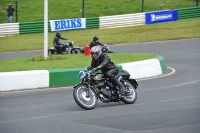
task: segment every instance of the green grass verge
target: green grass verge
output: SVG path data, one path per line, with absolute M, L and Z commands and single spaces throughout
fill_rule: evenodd
M 89 17 L 110 16 L 108 15 L 124 14 L 137 13 L 142 11 L 142 0 L 85 0 L 85 13 L 84 17 L 89 18 Z M 48 0 L 48 16 L 49 20 L 63 19 L 72 18 L 78 18 L 82 17 L 82 13 L 81 15 L 80 11 L 82 8 L 82 0 Z M 43 21 L 44 19 L 44 0 L 18 0 L 18 21 L 20 22 Z M 183 8 L 188 7 L 192 7 L 196 6 L 196 0 L 144 0 L 144 12 L 151 11 Z M 0 23 L 7 23 L 7 13 L 6 9 L 9 3 L 13 4 L 15 8 L 15 0 L 0 0 L 0 6 L 2 6 L 2 10 L 0 13 Z M 13 18 L 13 22 L 15 22 L 16 18 L 15 17 L 15 11 Z
M 84 54 L 78 54 L 76 55 L 58 55 L 53 57 L 55 57 L 62 56 L 63 60 L 57 60 L 43 61 L 33 62 L 31 57 L 27 58 L 21 58 L 5 60 L 0 60 L 0 64 L 4 64 L 2 65 L 0 65 L 0 72 L 22 71 L 35 70 L 44 70 L 60 68 L 72 68 L 85 67 L 90 65 L 91 61 L 91 57 L 89 56 L 84 56 Z M 141 53 L 117 54 L 113 53 L 115 54 L 109 54 L 110 57 L 112 61 L 116 64 L 124 63 L 128 62 L 132 62 L 149 59 L 155 58 L 158 56 L 155 54 L 145 54 Z
M 196 32 L 200 30 L 200 18 L 196 18 L 198 19 L 190 19 L 178 21 L 177 22 L 158 24 L 150 25 L 136 26 L 121 28 L 108 29 L 104 29 L 100 30 L 98 29 L 67 31 L 63 31 L 61 32 L 63 37 L 66 37 L 75 42 L 74 46 L 84 46 L 87 44 L 89 44 L 92 39 L 94 35 L 98 35 L 100 38 L 100 42 L 108 44 L 117 44 L 130 43 L 147 42 L 154 41 L 171 40 L 176 39 L 195 38 L 199 38 L 200 36 L 200 32 Z M 44 46 L 44 37 L 43 33 L 40 33 L 36 34 L 30 34 L 14 36 L 1 37 L 0 40 L 0 52 L 22 51 L 33 50 L 42 50 Z M 48 37 L 48 44 L 49 46 L 53 46 L 52 41 L 53 43 L 53 37 L 55 36 L 55 32 L 49 32 Z

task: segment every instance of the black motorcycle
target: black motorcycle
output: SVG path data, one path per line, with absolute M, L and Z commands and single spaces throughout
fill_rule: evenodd
M 104 44 L 102 48 L 102 52 L 105 53 L 115 53 L 115 52 L 110 50 L 109 46 L 106 44 Z
M 66 46 L 67 44 L 67 48 L 59 47 L 54 47 L 56 46 L 52 47 L 49 47 L 48 50 L 48 54 L 56 54 L 54 55 L 59 54 L 70 54 L 68 53 L 73 54 L 78 54 L 82 53 L 82 49 L 77 46 L 74 47 L 73 44 L 75 43 L 73 41 L 67 40 L 67 42 L 63 44 Z
M 116 76 L 119 81 L 123 83 L 124 86 L 129 93 L 131 95 L 126 96 L 120 95 L 117 87 L 113 83 L 109 81 L 109 79 L 105 77 L 102 73 L 96 73 L 91 70 L 86 70 L 88 71 L 80 71 L 78 75 L 79 78 L 83 80 L 78 84 L 74 86 L 73 96 L 76 103 L 82 108 L 88 110 L 94 109 L 96 107 L 98 98 L 99 99 L 104 103 L 113 102 L 118 102 L 122 101 L 122 102 L 127 104 L 131 104 L 135 102 L 137 98 L 137 94 L 136 89 L 138 86 L 138 84 L 136 80 L 130 78 L 130 74 L 127 71 L 123 70 L 119 72 Z
M 109 46 L 106 44 L 104 44 L 101 48 L 102 52 L 105 53 L 115 53 L 115 52 L 110 50 Z M 84 49 L 81 49 L 81 53 L 84 53 Z

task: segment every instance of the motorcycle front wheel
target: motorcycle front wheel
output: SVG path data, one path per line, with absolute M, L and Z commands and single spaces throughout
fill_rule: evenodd
M 123 96 L 121 99 L 121 101 L 127 104 L 132 104 L 136 101 L 137 97 L 137 93 L 135 88 L 134 87 L 128 80 L 124 80 L 124 84 L 127 90 L 130 91 L 131 95 L 127 96 Z
M 72 48 L 71 50 L 71 54 L 81 54 L 82 53 L 80 48 Z
M 88 89 L 86 85 L 78 85 L 78 86 L 74 88 L 73 95 L 75 102 L 82 108 L 88 110 L 94 109 L 96 107 L 97 103 L 97 98 L 96 94 L 93 89 L 90 88 L 89 91 L 89 96 L 87 96 L 86 91 Z

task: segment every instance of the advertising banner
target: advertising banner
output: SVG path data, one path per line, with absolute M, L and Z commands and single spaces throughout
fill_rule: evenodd
M 176 10 L 166 10 L 162 11 L 150 12 L 145 13 L 146 23 L 146 24 L 150 24 L 161 23 L 166 22 L 177 21 L 178 19 L 178 11 Z
M 78 19 L 74 19 L 58 20 L 50 20 L 51 31 L 57 31 L 66 30 L 77 29 L 81 29 L 86 28 L 86 18 L 76 18 Z

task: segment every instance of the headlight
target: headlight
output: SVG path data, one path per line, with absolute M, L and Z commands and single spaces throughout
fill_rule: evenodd
M 84 71 L 80 71 L 78 75 L 79 78 L 82 79 L 86 76 L 86 75 Z

